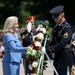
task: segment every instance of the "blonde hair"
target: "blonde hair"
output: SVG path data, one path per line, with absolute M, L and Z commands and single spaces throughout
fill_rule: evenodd
M 8 17 L 5 21 L 3 32 L 5 33 L 10 32 L 12 33 L 13 32 L 12 27 L 15 25 L 16 21 L 17 19 L 18 21 L 18 17 L 14 16 L 9 16 L 11 17 Z

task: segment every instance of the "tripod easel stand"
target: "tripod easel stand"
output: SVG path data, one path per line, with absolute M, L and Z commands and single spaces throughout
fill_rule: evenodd
M 46 56 L 47 57 L 49 62 L 50 62 L 51 66 L 55 72 L 57 74 L 55 75 L 59 75 L 53 64 L 52 65 L 51 60 L 47 54 L 45 50 L 47 50 L 45 48 L 47 40 L 47 36 L 46 34 L 45 43 L 44 41 L 44 46 L 42 48 L 42 52 L 40 58 L 38 69 L 38 73 L 37 71 L 38 74 L 40 70 L 42 74 L 43 69 L 44 57 L 45 54 Z

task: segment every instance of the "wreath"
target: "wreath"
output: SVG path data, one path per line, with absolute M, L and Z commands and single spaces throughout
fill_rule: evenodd
M 39 72 L 38 74 L 38 67 L 41 53 L 42 47 L 43 46 L 46 35 L 51 36 L 50 27 L 49 26 L 49 22 L 47 21 L 41 21 L 36 30 L 36 34 L 37 33 L 34 37 L 33 35 L 33 41 L 31 45 L 29 46 L 28 47 L 27 54 L 23 55 L 23 58 L 27 59 L 29 64 L 28 71 L 30 72 L 27 74 L 32 75 L 43 75 L 43 72 L 42 73 Z M 45 70 L 46 70 L 47 66 L 47 59 L 45 56 L 43 67 L 43 71 Z

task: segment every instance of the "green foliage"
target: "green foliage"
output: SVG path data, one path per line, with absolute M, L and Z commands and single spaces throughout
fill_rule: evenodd
M 4 3 L 0 2 L 0 8 L 4 7 L 6 5 Z
M 0 25 L 0 29 L 3 29 L 3 26 L 5 25 Z
M 43 24 L 45 28 L 46 27 L 47 32 L 46 32 L 49 37 L 52 35 L 50 29 L 49 25 L 49 21 L 42 21 L 41 24 L 42 22 L 42 26 Z
M 39 75 L 44 75 L 42 73 L 38 73 L 40 74 L 36 74 Z
M 41 0 L 5 0 L 7 1 L 3 0 L 0 0 L 0 27 L 2 28 L 1 24 L 4 23 L 5 19 L 9 16 L 15 15 L 15 16 L 19 17 L 20 21 L 19 19 L 20 24 L 22 24 L 24 19 L 25 18 L 31 15 L 35 15 L 36 16 L 38 20 L 42 20 L 47 19 L 52 22 L 53 22 L 51 16 L 50 12 L 49 14 L 50 9 L 51 9 L 56 6 L 59 5 L 64 5 L 66 10 L 66 18 L 70 23 L 75 24 L 74 21 L 75 17 L 74 16 L 75 10 L 74 12 L 75 8 L 75 3 L 74 5 L 75 1 L 73 0 L 74 1 L 68 0 L 70 1 L 66 0 L 62 1 L 62 0 L 57 1 L 57 0 L 56 1 L 50 0 L 43 0 L 45 1 Z M 67 2 L 67 6 L 66 4 Z M 71 7 L 68 7 L 69 6 Z

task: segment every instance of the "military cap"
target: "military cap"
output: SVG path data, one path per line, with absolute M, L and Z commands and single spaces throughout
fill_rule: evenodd
M 33 21 L 37 18 L 34 16 L 29 16 L 28 18 L 24 19 L 24 22 L 35 22 Z
M 60 5 L 62 6 L 57 6 L 52 9 L 49 11 L 52 15 L 52 19 L 57 18 L 60 14 L 60 13 L 64 12 L 64 6 Z

